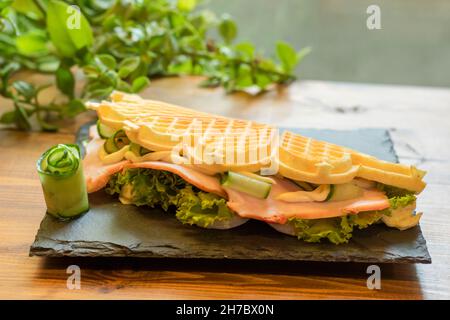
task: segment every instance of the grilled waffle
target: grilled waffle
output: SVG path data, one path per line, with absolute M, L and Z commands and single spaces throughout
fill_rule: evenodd
M 139 144 L 148 149 L 156 151 L 174 151 L 175 159 L 187 165 L 194 165 L 210 173 L 224 172 L 230 170 L 255 172 L 268 167 L 276 159 L 277 148 L 273 149 L 271 145 L 277 145 L 273 141 L 279 139 L 278 131 L 271 126 L 250 121 L 229 118 L 207 114 L 161 102 L 141 99 L 140 97 L 116 92 L 111 97 L 111 102 L 89 103 L 89 107 L 95 110 L 103 123 L 116 129 L 124 129 L 130 140 Z M 181 160 L 178 156 L 183 156 Z
M 326 142 L 316 140 L 287 131 L 282 134 L 280 149 L 280 174 L 291 179 L 320 184 L 338 184 L 348 182 L 354 178 L 358 177 L 409 190 L 419 192 L 423 190 L 425 184 L 422 180 L 425 172 L 414 167 L 383 161 L 371 156 L 337 145 Z
M 414 167 L 383 161 L 376 158 L 338 145 L 316 140 L 286 131 L 279 137 L 278 132 L 274 127 L 250 121 L 233 119 L 197 111 L 161 102 L 142 99 L 138 96 L 116 92 L 111 95 L 111 102 L 105 101 L 98 104 L 92 103 L 88 106 L 97 111 L 99 117 L 103 123 L 116 129 L 123 128 L 131 140 L 151 150 L 160 151 L 179 149 L 176 154 L 183 157 L 186 165 L 191 165 L 212 173 L 222 172 L 230 170 L 256 172 L 262 169 L 262 173 L 270 174 L 275 167 L 282 176 L 292 179 L 318 184 L 338 184 L 348 182 L 358 177 L 418 192 L 422 191 L 426 184 L 422 180 L 425 172 Z

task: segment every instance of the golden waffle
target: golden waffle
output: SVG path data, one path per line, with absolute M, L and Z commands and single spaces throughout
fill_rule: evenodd
M 189 109 L 158 101 L 149 100 L 145 100 L 138 96 L 115 91 L 110 96 L 111 102 L 107 101 L 103 101 L 100 103 L 88 102 L 87 106 L 91 109 L 96 110 L 99 118 L 101 119 L 103 123 L 117 130 L 122 128 L 125 120 L 128 120 L 135 123 L 150 123 L 154 122 L 154 117 L 158 116 L 162 117 L 174 117 L 175 115 L 181 118 L 186 116 L 189 120 L 194 116 L 201 118 L 211 118 L 210 114 L 205 113 Z M 219 116 L 215 116 L 215 118 L 223 118 Z
M 102 122 L 116 129 L 124 128 L 130 140 L 157 152 L 177 149 L 176 154 L 188 159 L 187 165 L 192 165 L 211 173 L 223 172 L 228 170 L 257 172 L 275 164 L 279 173 L 288 178 L 318 184 L 337 184 L 349 182 L 354 178 L 358 177 L 418 192 L 422 191 L 426 184 L 421 180 L 426 173 L 414 167 L 386 162 L 365 154 L 337 145 L 317 140 L 286 131 L 279 137 L 277 130 L 269 125 L 217 116 L 157 101 L 145 100 L 136 95 L 115 92 L 111 96 L 111 102 L 90 103 L 89 107 L 96 110 Z
M 314 183 L 327 184 L 336 184 L 348 182 L 354 178 L 358 177 L 418 192 L 422 191 L 426 184 L 422 180 L 425 172 L 414 167 L 380 160 L 372 156 L 361 153 L 348 148 L 306 137 L 287 131 L 282 134 L 279 153 L 280 161 L 280 174 L 291 179 Z
M 319 184 L 338 184 L 348 182 L 358 175 L 359 166 L 353 163 L 350 153 L 342 147 L 303 136 L 287 131 L 282 134 L 279 151 L 280 163 L 280 173 L 284 176 L 296 180 Z
M 153 151 L 174 151 L 174 155 L 182 155 L 184 163 L 188 165 L 194 165 L 211 173 L 224 172 L 230 170 L 256 172 L 270 165 L 271 158 L 275 159 L 277 150 L 272 150 L 272 139 L 278 139 L 278 133 L 276 129 L 268 125 L 249 121 L 216 116 L 161 102 L 141 99 L 140 97 L 116 92 L 111 97 L 111 102 L 89 103 L 89 107 L 96 110 L 100 119 L 103 123 L 116 129 L 124 129 L 129 139 Z

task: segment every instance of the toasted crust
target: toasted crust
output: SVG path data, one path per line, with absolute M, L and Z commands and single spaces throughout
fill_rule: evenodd
M 131 140 L 149 149 L 157 151 L 171 150 L 182 142 L 184 156 L 188 155 L 192 161 L 191 165 L 207 172 L 214 173 L 231 170 L 256 172 L 266 167 L 276 158 L 280 174 L 288 178 L 318 184 L 337 184 L 349 182 L 356 177 L 359 177 L 420 193 L 426 185 L 422 180 L 425 172 L 414 167 L 383 161 L 371 156 L 337 145 L 313 139 L 287 131 L 280 136 L 275 128 L 268 125 L 245 120 L 232 119 L 193 110 L 157 101 L 145 100 L 136 95 L 114 92 L 108 101 L 87 104 L 90 108 L 95 110 L 103 123 L 116 129 L 124 129 Z M 226 152 L 222 152 L 225 145 L 234 147 L 233 158 L 242 160 L 237 163 L 228 161 Z M 198 138 L 195 149 L 185 141 L 193 141 Z M 197 157 L 200 151 L 210 157 Z M 253 154 L 264 155 L 253 159 Z

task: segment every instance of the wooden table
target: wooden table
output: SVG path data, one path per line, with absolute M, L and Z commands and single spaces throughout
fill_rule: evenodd
M 428 185 L 418 201 L 418 210 L 425 212 L 421 224 L 434 262 L 430 265 L 381 265 L 381 290 L 369 290 L 366 286 L 366 265 L 347 263 L 280 263 L 269 265 L 263 262 L 162 260 L 116 259 L 47 259 L 28 256 L 28 251 L 45 211 L 45 205 L 35 168 L 35 161 L 41 153 L 53 144 L 73 142 L 75 129 L 88 119 L 92 118 L 92 114 L 84 114 L 59 133 L 27 133 L 10 130 L 0 130 L 0 298 L 77 299 L 129 299 L 133 298 L 186 299 L 210 298 L 215 299 L 297 299 L 301 298 L 394 299 L 450 298 L 450 202 L 446 199 L 450 191 L 450 90 L 446 89 L 303 81 L 286 88 L 254 98 L 245 94 L 225 95 L 221 89 L 209 90 L 197 88 L 198 78 L 180 78 L 155 81 L 143 95 L 223 115 L 263 121 L 282 126 L 313 127 L 338 129 L 362 127 L 375 127 L 392 128 L 392 135 L 401 161 L 414 164 L 429 171 L 426 177 Z M 66 267 L 75 263 L 81 267 L 81 290 L 66 289 Z

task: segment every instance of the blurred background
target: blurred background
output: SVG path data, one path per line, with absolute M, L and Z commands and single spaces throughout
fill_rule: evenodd
M 301 79 L 310 79 L 432 86 L 450 86 L 450 1 L 444 0 L 286 0 L 211 0 L 206 2 L 207 7 L 218 13 L 226 12 L 233 16 L 239 26 L 238 41 L 250 41 L 270 55 L 273 51 L 273 44 L 278 40 L 285 40 L 298 49 L 308 45 L 314 49 L 295 71 Z M 366 26 L 367 6 L 375 4 L 381 8 L 381 30 L 368 30 Z
M 274 88 L 276 84 L 290 84 L 297 76 L 299 80 L 318 80 L 363 83 L 441 87 L 450 87 L 450 0 L 143 0 L 2 0 L 0 6 L 0 125 L 14 126 L 25 131 L 33 128 L 31 120 L 36 118 L 42 130 L 51 131 L 59 130 L 53 123 L 60 119 L 73 118 L 86 110 L 85 100 L 105 99 L 114 90 L 136 93 L 155 86 L 149 82 L 167 76 L 199 75 L 204 77 L 199 85 L 209 87 L 221 87 L 228 93 L 241 91 L 254 95 Z M 381 29 L 370 30 L 367 22 L 375 13 L 367 8 L 376 6 L 380 11 Z M 80 22 L 77 28 L 69 27 L 75 16 Z M 313 49 L 303 60 L 304 54 L 308 47 Z M 52 86 L 46 91 L 41 91 L 48 84 Z

